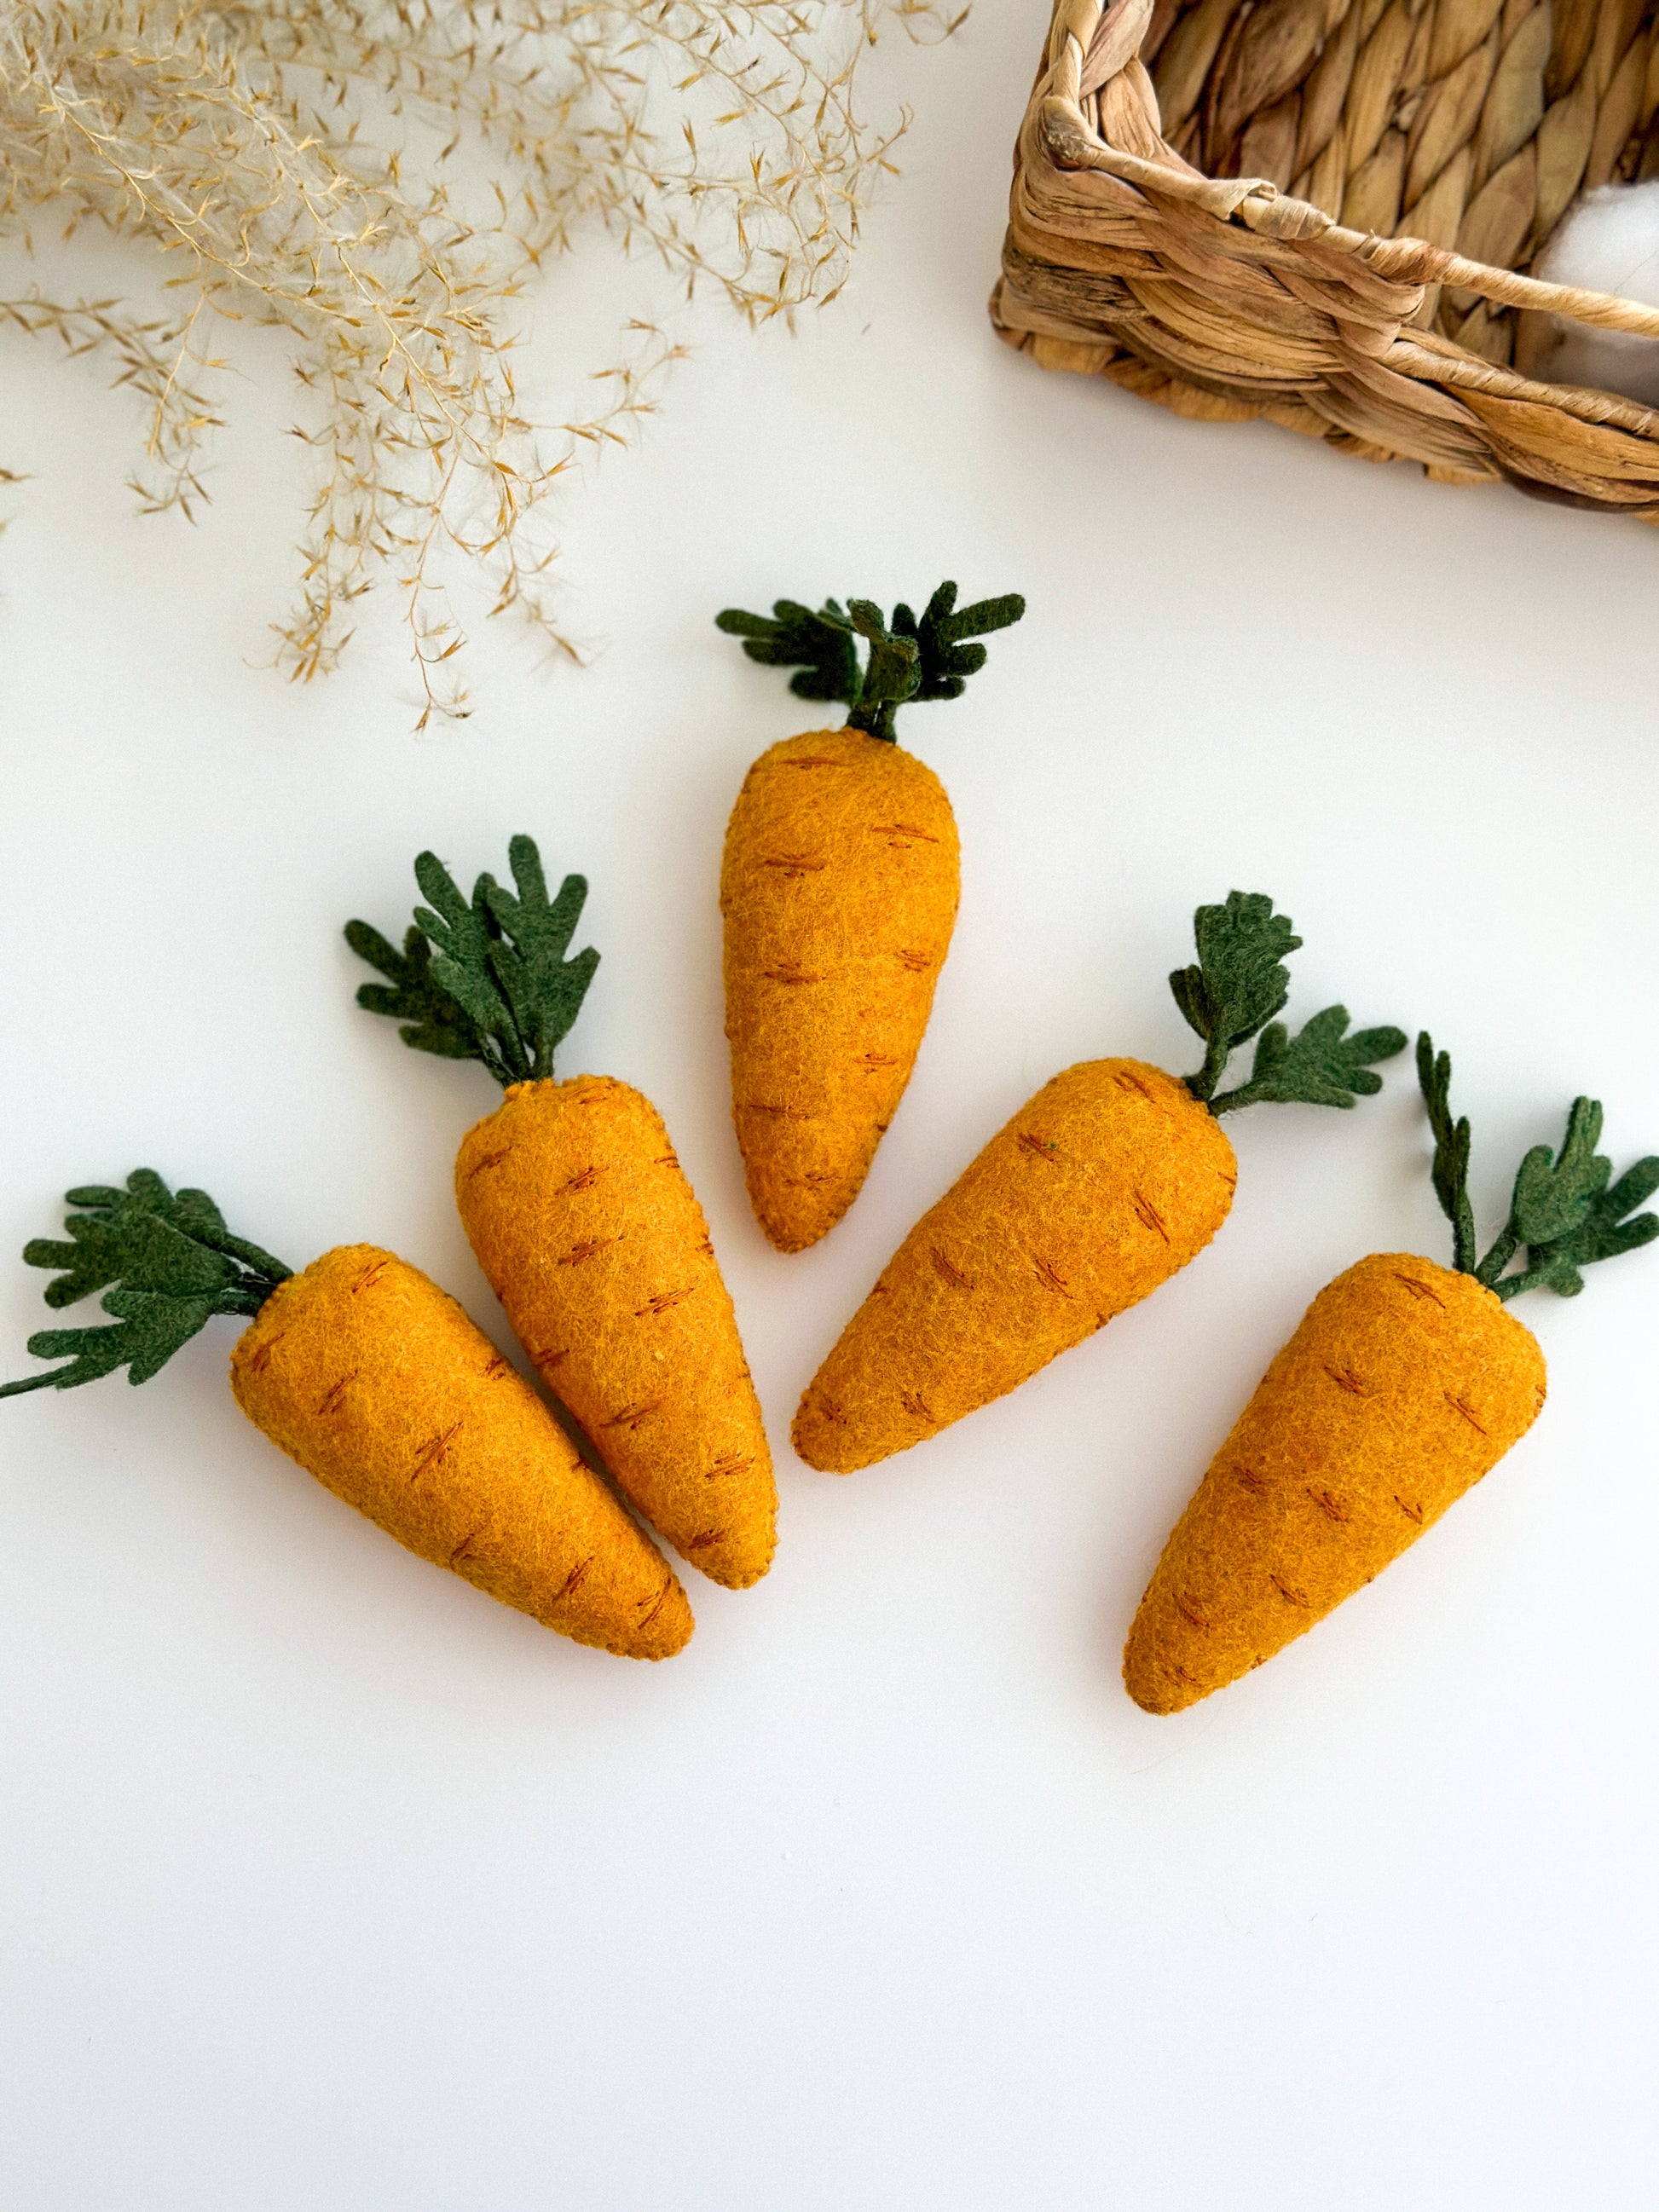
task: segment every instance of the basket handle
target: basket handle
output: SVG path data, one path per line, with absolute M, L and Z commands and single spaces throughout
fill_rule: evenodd
M 1310 240 L 1354 255 L 1384 278 L 1404 284 L 1448 285 L 1508 307 L 1561 315 L 1593 327 L 1659 338 L 1659 311 L 1613 295 L 1553 284 L 1480 264 L 1413 237 L 1387 238 L 1345 228 L 1322 210 L 1285 194 L 1269 179 L 1214 179 L 1113 149 L 1091 127 L 1080 106 L 1135 60 L 1154 9 L 1150 0 L 1058 0 L 1051 36 L 1048 90 L 1041 102 L 1043 137 L 1054 158 L 1063 167 L 1101 169 L 1145 190 L 1201 207 L 1222 221 L 1236 220 L 1261 234 L 1289 241 Z

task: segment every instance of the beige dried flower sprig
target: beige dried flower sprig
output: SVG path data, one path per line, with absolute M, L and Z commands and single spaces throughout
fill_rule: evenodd
M 264 319 L 292 334 L 298 375 L 318 403 L 301 436 L 321 454 L 320 484 L 307 514 L 299 607 L 278 629 L 280 664 L 301 678 L 331 668 L 350 633 L 350 605 L 385 571 L 395 580 L 422 683 L 422 715 L 466 711 L 448 666 L 465 640 L 443 591 L 457 556 L 485 569 L 498 612 L 514 606 L 566 652 L 545 580 L 550 546 L 536 523 L 554 484 L 586 448 L 619 438 L 649 408 L 674 348 L 649 325 L 631 323 L 599 405 L 582 419 L 539 424 L 521 410 L 510 362 L 526 282 L 586 222 L 653 253 L 689 288 L 708 280 L 751 322 L 832 298 L 844 281 L 863 210 L 906 118 L 878 130 L 854 103 L 854 72 L 884 18 L 921 39 L 948 34 L 958 21 L 930 0 L 284 0 L 272 5 L 213 8 L 181 0 L 0 0 L 0 231 L 25 235 L 30 217 L 55 212 L 153 241 L 187 264 L 170 279 L 185 304 L 165 317 L 109 301 L 63 304 L 31 293 L 0 301 L 0 319 L 76 350 L 107 349 L 149 418 L 136 487 L 146 507 L 184 509 L 202 495 L 204 441 L 219 422 L 215 318 Z M 467 176 L 489 179 L 489 204 L 469 204 Z

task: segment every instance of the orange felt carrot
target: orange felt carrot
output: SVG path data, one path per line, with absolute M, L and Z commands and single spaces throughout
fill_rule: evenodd
M 919 619 L 900 605 L 889 628 L 870 601 L 829 602 L 820 612 L 780 600 L 770 618 L 728 609 L 716 621 L 759 663 L 799 666 L 790 687 L 801 697 L 848 703 L 846 726 L 791 738 L 772 747 L 750 767 L 730 818 L 721 875 L 727 1035 L 731 1044 L 734 1121 L 752 1205 L 764 1232 L 781 1250 L 799 1251 L 827 1233 L 855 1199 L 910 1077 L 953 927 L 959 895 L 958 840 L 949 799 L 932 770 L 895 743 L 894 714 L 902 702 L 957 697 L 987 655 L 974 639 L 1018 620 L 1025 603 L 1016 594 L 956 610 L 956 585 L 943 584 Z M 860 666 L 858 638 L 870 648 Z
M 1436 1140 L 1434 1186 L 1455 1232 L 1452 1269 L 1410 1254 L 1371 1255 L 1322 1290 L 1261 1383 L 1169 1540 L 1129 1633 L 1123 1668 L 1129 1694 L 1149 1712 L 1180 1711 L 1261 1664 L 1370 1580 L 1415 1540 L 1525 1433 L 1545 1401 L 1545 1362 L 1534 1338 L 1506 1309 L 1508 1300 L 1533 1287 L 1576 1295 L 1586 1265 L 1641 1247 L 1659 1233 L 1659 1216 L 1632 1213 L 1659 1187 L 1659 1158 L 1644 1158 L 1610 1187 L 1610 1162 L 1596 1154 L 1602 1108 L 1586 1097 L 1574 1102 L 1559 1158 L 1540 1145 L 1522 1163 L 1505 1229 L 1480 1260 L 1468 1192 L 1469 1125 L 1449 1114 L 1450 1063 L 1421 1036 L 1418 1066 Z
M 421 854 L 415 873 L 432 906 L 419 908 L 402 954 L 364 922 L 348 925 L 348 941 L 390 981 L 359 989 L 365 1008 L 404 1020 L 404 1042 L 418 1048 L 482 1061 L 506 1090 L 503 1103 L 464 1138 L 456 1164 L 457 1203 L 476 1255 L 538 1373 L 585 1431 L 627 1498 L 677 1550 L 717 1582 L 742 1588 L 765 1574 L 775 1546 L 776 1492 L 758 1404 L 703 1216 L 656 1109 L 635 1090 L 607 1076 L 554 1080 L 553 1052 L 573 1024 L 599 957 L 592 949 L 566 959 L 587 885 L 569 876 L 550 902 L 535 843 L 520 836 L 509 846 L 516 896 L 483 875 L 469 902 L 433 854 Z
M 1170 977 L 1178 1006 L 1207 1047 L 1203 1069 L 1183 1082 L 1137 1060 L 1093 1060 L 1064 1070 L 1020 1109 L 908 1235 L 804 1393 L 793 1431 L 799 1455 L 821 1470 L 848 1473 L 915 1443 L 1019 1384 L 1183 1267 L 1215 1235 L 1231 1204 L 1237 1163 L 1218 1116 L 1257 1101 L 1301 1101 L 1346 1108 L 1381 1085 L 1367 1064 L 1403 1049 L 1403 1033 L 1382 1028 L 1348 1036 L 1346 1010 L 1335 1006 L 1313 1017 L 1294 1039 L 1275 1018 L 1289 994 L 1282 957 L 1302 942 L 1266 896 L 1233 892 L 1224 906 L 1200 908 L 1194 921 L 1200 963 Z M 1216 1089 L 1233 1048 L 1258 1036 L 1250 1080 L 1219 1095 Z
M 28 1340 L 31 1354 L 69 1364 L 0 1388 L 0 1397 L 79 1385 L 127 1365 L 131 1382 L 145 1382 L 215 1314 L 238 1314 L 249 1322 L 231 1354 L 231 1389 L 246 1416 L 309 1473 L 416 1554 L 574 1639 L 636 1658 L 667 1657 L 684 1646 L 694 1625 L 684 1591 L 661 1555 L 580 1458 L 541 1400 L 442 1291 L 394 1255 L 365 1244 L 334 1249 L 299 1274 L 230 1231 L 204 1192 L 169 1189 L 152 1170 L 135 1171 L 124 1188 L 81 1187 L 69 1193 L 68 1241 L 37 1240 L 24 1249 L 28 1264 L 63 1271 L 45 1294 L 58 1308 L 102 1289 L 108 1325 L 40 1332 Z

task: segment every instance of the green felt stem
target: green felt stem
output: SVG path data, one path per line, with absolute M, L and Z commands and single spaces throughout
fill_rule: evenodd
M 1268 896 L 1234 891 L 1223 905 L 1199 908 L 1194 920 L 1198 962 L 1170 975 L 1170 988 L 1185 1020 L 1206 1045 L 1203 1066 L 1186 1080 L 1188 1089 L 1217 1116 L 1261 1103 L 1308 1103 L 1346 1109 L 1382 1087 L 1369 1063 L 1391 1057 L 1405 1048 L 1405 1034 L 1390 1027 L 1348 1033 L 1348 1013 L 1338 1005 L 1313 1016 L 1295 1036 L 1275 1018 L 1289 998 L 1289 972 L 1283 959 L 1302 944 L 1287 917 L 1277 914 Z M 1233 1051 L 1253 1036 L 1257 1039 L 1250 1077 L 1231 1091 L 1217 1092 Z
M 896 714 L 902 704 L 956 698 L 987 659 L 986 647 L 972 641 L 1018 622 L 1026 609 L 1023 597 L 1012 593 L 957 609 L 957 584 L 946 581 L 933 592 L 919 620 L 907 605 L 896 605 L 890 624 L 874 602 L 852 599 L 844 608 L 832 598 L 816 611 L 793 600 L 775 601 L 770 617 L 727 608 L 714 618 L 720 630 L 743 639 L 745 653 L 759 664 L 794 667 L 790 687 L 799 697 L 844 702 L 849 708 L 845 723 L 883 742 L 896 742 Z M 868 649 L 861 661 L 857 645 L 860 639 Z
M 1436 1195 L 1454 1228 L 1454 1264 L 1506 1302 L 1533 1289 L 1548 1288 L 1565 1297 L 1581 1292 L 1585 1267 L 1640 1249 L 1659 1235 L 1659 1214 L 1635 1212 L 1659 1188 L 1659 1157 L 1644 1157 L 1612 1183 L 1610 1159 L 1596 1152 L 1604 1119 L 1601 1103 L 1582 1096 L 1573 1101 L 1559 1152 L 1542 1144 L 1528 1150 L 1517 1170 L 1506 1223 L 1483 1258 L 1479 1259 L 1468 1184 L 1471 1142 L 1468 1118 L 1453 1121 L 1449 1103 L 1451 1062 L 1425 1031 L 1419 1036 L 1417 1055 L 1419 1083 L 1435 1142 L 1432 1173 Z M 1525 1256 L 1516 1273 L 1505 1273 L 1519 1253 Z
M 154 1170 L 138 1170 L 128 1176 L 125 1187 L 82 1186 L 68 1192 L 67 1240 L 34 1239 L 23 1249 L 26 1264 L 60 1272 L 44 1293 L 48 1306 L 63 1309 L 101 1289 L 103 1310 L 114 1317 L 108 1325 L 37 1332 L 27 1343 L 31 1356 L 68 1364 L 0 1387 L 0 1398 L 44 1389 L 76 1387 L 126 1366 L 132 1384 L 146 1382 L 216 1315 L 252 1318 L 292 1271 L 280 1260 L 228 1231 L 214 1201 L 200 1190 L 186 1188 L 173 1194 Z
M 405 1045 L 446 1057 L 477 1060 L 501 1086 L 552 1077 L 556 1050 L 577 1018 L 600 957 L 592 947 L 566 958 L 588 890 L 584 877 L 568 875 L 550 900 L 535 841 L 521 833 L 508 843 L 514 890 L 509 893 L 489 874 L 478 877 L 470 902 L 435 854 L 424 851 L 415 861 L 416 881 L 429 904 L 417 908 L 401 953 L 378 931 L 361 920 L 349 922 L 343 933 L 354 951 L 388 980 L 359 987 L 356 1001 L 364 1009 L 399 1021 Z

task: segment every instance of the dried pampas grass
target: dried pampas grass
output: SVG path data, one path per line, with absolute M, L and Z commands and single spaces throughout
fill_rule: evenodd
M 527 419 L 511 372 L 519 295 L 537 269 L 597 221 L 629 250 L 648 249 L 688 289 L 711 283 L 751 323 L 831 299 L 844 282 L 863 210 L 906 118 L 881 129 L 862 117 L 854 73 L 885 19 L 926 40 L 957 27 L 931 0 L 278 0 L 275 5 L 209 7 L 179 0 L 0 0 L 0 230 L 27 236 L 30 218 L 52 213 L 153 241 L 175 258 L 176 312 L 149 315 L 123 303 L 0 297 L 0 319 L 77 351 L 103 349 L 147 409 L 148 429 L 134 485 L 147 508 L 189 510 L 203 493 L 204 441 L 219 422 L 215 319 L 258 319 L 292 334 L 297 374 L 316 403 L 301 434 L 319 456 L 319 483 L 307 514 L 299 606 L 278 629 L 280 664 L 300 678 L 331 668 L 350 633 L 352 605 L 384 570 L 394 578 L 421 675 L 422 715 L 466 711 L 448 666 L 465 640 L 444 599 L 444 576 L 457 555 L 488 572 L 497 611 L 515 607 L 567 652 L 547 590 L 548 543 L 536 524 L 553 485 L 584 450 L 617 438 L 646 410 L 674 349 L 654 329 L 635 324 L 590 415 L 556 425 Z M 472 205 L 467 179 L 487 178 L 487 204 Z

